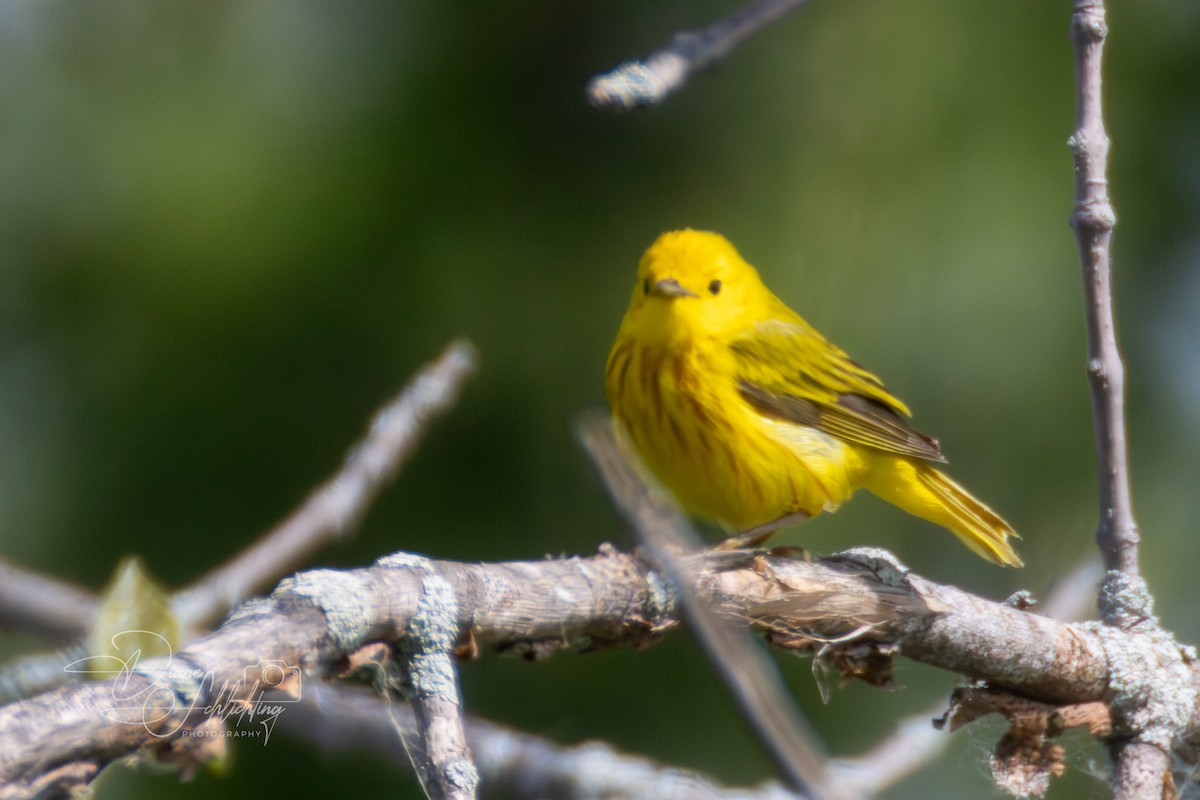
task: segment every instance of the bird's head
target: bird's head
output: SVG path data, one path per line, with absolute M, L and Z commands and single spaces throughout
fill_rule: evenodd
M 728 240 L 716 233 L 685 229 L 662 234 L 643 255 L 639 263 L 637 279 L 627 316 L 636 319 L 643 326 L 661 328 L 664 335 L 675 333 L 687 335 L 708 334 L 719 336 L 743 328 L 763 315 L 773 296 L 762 283 L 756 270 L 744 260 Z

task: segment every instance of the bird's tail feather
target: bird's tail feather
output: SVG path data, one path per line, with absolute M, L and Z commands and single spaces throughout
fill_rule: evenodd
M 891 459 L 890 469 L 880 464 L 865 487 L 873 493 L 906 511 L 950 530 L 970 549 L 984 558 L 999 564 L 1018 567 L 1024 565 L 1008 540 L 1020 538 L 1007 522 L 946 475 L 926 462 L 902 458 Z

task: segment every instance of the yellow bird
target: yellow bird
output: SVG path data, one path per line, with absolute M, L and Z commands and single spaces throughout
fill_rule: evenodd
M 640 259 L 634 292 L 606 364 L 606 391 L 614 418 L 642 459 L 688 511 L 744 533 L 733 541 L 757 544 L 778 528 L 836 508 L 861 487 L 908 512 L 947 528 L 975 553 L 998 564 L 1022 566 L 1008 539 L 1019 537 L 1003 519 L 932 465 L 945 462 L 937 441 L 913 429 L 904 419 L 911 412 L 876 376 L 857 364 L 776 297 L 727 239 L 715 233 L 685 230 L 662 234 Z

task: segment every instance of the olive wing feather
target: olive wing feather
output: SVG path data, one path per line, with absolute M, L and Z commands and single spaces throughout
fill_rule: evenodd
M 762 414 L 817 429 L 844 440 L 888 452 L 935 462 L 945 462 L 936 440 L 912 428 L 902 417 L 909 414 L 907 406 L 887 391 L 880 380 L 802 321 L 772 320 L 756 324 L 750 331 L 729 343 L 736 366 L 737 388 L 742 398 Z

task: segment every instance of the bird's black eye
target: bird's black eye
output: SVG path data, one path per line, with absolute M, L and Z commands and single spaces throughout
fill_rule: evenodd
M 718 294 L 720 292 L 722 285 L 721 281 L 719 279 L 715 279 L 711 281 L 708 287 L 709 292 L 714 295 Z
M 644 278 L 643 283 L 643 288 L 644 294 L 648 295 L 650 292 L 651 286 L 649 278 Z

